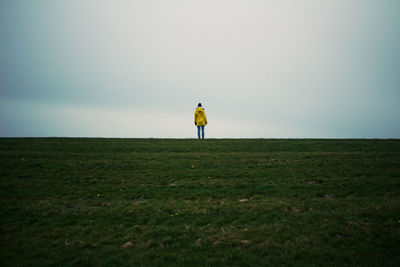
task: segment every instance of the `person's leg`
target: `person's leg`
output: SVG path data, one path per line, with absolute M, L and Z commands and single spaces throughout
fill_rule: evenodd
M 197 126 L 197 129 L 198 139 L 200 139 L 200 126 Z
M 202 133 L 202 137 L 204 140 L 204 130 L 205 126 L 203 126 L 205 125 L 201 126 Z

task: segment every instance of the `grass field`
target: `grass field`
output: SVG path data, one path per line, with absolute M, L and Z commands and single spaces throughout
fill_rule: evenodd
M 179 265 L 210 266 L 254 266 L 263 265 L 312 266 L 343 265 L 400 266 L 400 140 L 236 139 L 164 139 L 0 138 L 1 243 L 0 243 L 1 266 L 95 265 L 100 266 L 156 266 Z

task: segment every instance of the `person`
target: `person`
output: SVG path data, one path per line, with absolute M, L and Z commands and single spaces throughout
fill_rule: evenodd
M 201 103 L 199 103 L 198 106 L 195 111 L 195 124 L 197 127 L 198 139 L 200 139 L 200 130 L 202 134 L 202 139 L 204 139 L 204 128 L 206 124 L 207 126 L 207 118 L 203 107 Z

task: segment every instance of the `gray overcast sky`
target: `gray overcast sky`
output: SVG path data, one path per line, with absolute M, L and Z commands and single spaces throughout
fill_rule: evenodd
M 1 0 L 0 8 L 0 136 L 91 136 L 114 137 L 197 137 L 193 121 L 194 111 L 198 102 L 203 102 L 209 122 L 206 128 L 206 137 L 322 137 L 400 138 L 400 0 L 239 0 L 204 0 L 200 1 L 180 0 L 113 1 L 67 0 L 63 1 L 43 0 Z

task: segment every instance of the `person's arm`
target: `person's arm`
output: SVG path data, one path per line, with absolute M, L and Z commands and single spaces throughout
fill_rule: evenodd
M 196 118 L 197 120 L 197 115 L 195 111 L 194 121 L 195 125 L 197 125 Z
M 208 122 L 207 119 L 205 112 L 204 111 L 204 116 L 205 124 L 207 125 Z

